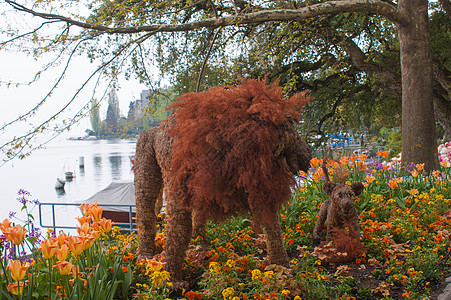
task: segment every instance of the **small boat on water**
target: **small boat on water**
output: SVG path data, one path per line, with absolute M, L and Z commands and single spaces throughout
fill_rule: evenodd
M 55 189 L 59 190 L 64 189 L 64 188 L 66 181 L 62 179 L 58 178 L 57 179 L 55 185 Z
M 66 181 L 73 181 L 71 180 L 75 177 L 73 172 L 72 171 L 68 171 L 64 173 L 66 174 L 65 175 Z

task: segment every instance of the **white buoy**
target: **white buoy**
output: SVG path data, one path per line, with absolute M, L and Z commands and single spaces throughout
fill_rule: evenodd
M 84 168 L 84 158 L 85 157 L 81 156 L 79 158 L 79 166 L 80 168 Z

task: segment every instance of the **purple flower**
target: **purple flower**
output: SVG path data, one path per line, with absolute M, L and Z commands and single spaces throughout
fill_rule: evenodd
M 9 219 L 12 219 L 16 214 L 17 213 L 12 211 L 10 212 L 9 213 Z
M 27 191 L 23 189 L 20 189 L 17 194 L 19 195 L 30 196 L 32 195 Z

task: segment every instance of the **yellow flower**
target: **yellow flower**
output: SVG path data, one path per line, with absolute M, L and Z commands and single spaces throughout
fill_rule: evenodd
M 219 273 L 221 269 L 221 268 L 218 262 L 210 262 L 209 267 L 209 271 L 212 273 Z
M 231 297 L 234 293 L 235 292 L 233 288 L 231 287 L 229 287 L 225 289 L 222 292 L 222 294 L 225 300 L 228 299 L 232 298 Z
M 261 279 L 261 275 L 262 275 L 261 271 L 258 269 L 254 269 L 254 271 L 253 269 L 251 273 L 252 275 L 252 281 L 255 281 Z
M 226 263 L 226 266 L 230 268 L 234 268 L 236 265 L 236 261 L 234 260 L 229 259 Z
M 281 293 L 283 296 L 286 296 L 290 294 L 290 291 L 288 290 L 282 290 Z
M 273 278 L 274 276 L 274 272 L 272 271 L 268 271 L 264 272 L 264 277 L 269 278 Z

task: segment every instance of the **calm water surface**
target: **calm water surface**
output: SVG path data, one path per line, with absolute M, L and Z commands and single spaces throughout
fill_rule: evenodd
M 0 203 L 0 221 L 8 217 L 10 211 L 20 211 L 21 204 L 16 201 L 18 189 L 24 189 L 31 193 L 31 199 L 36 199 L 42 202 L 72 203 L 81 201 L 88 198 L 115 180 L 133 180 L 133 174 L 129 157 L 135 153 L 136 141 L 120 140 L 75 141 L 67 140 L 60 140 L 49 144 L 46 149 L 37 150 L 27 159 L 7 164 L 0 168 L 0 186 L 1 190 Z M 58 207 L 57 212 L 57 223 L 64 226 L 75 225 L 73 209 Z M 56 178 L 64 178 L 65 171 L 73 171 L 75 176 L 72 181 L 66 182 L 64 192 L 58 192 L 55 188 Z M 48 226 L 51 219 L 50 210 L 43 209 L 43 224 Z M 84 168 L 79 167 L 79 157 L 84 157 Z M 34 209 L 33 213 L 38 224 L 38 210 Z

